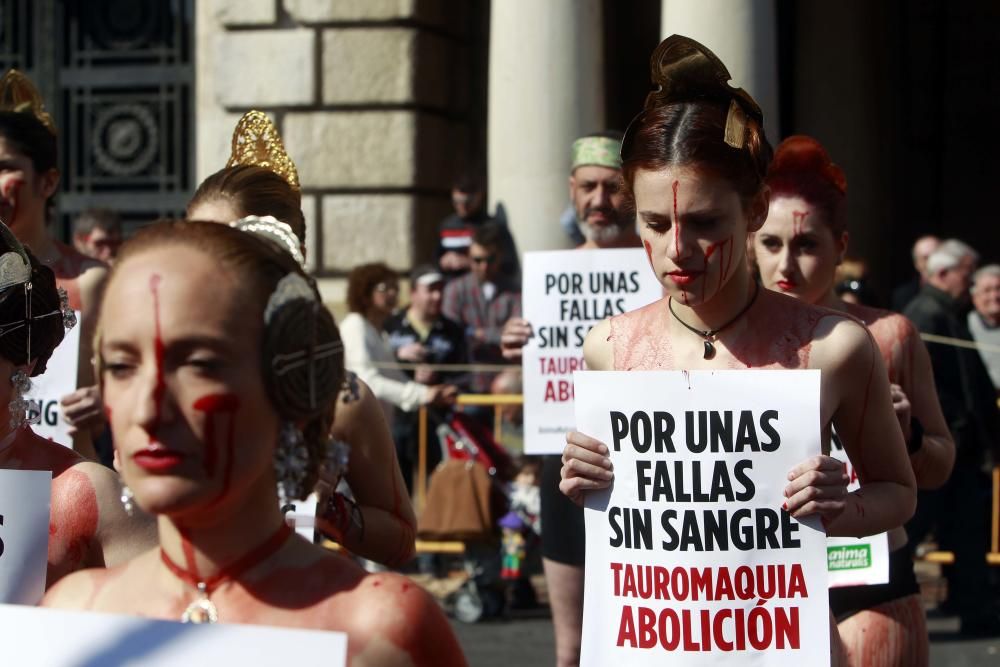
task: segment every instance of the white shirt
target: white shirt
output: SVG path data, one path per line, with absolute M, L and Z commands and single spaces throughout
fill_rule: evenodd
M 395 363 L 395 358 L 385 333 L 379 331 L 360 314 L 351 312 L 338 324 L 344 347 L 346 369 L 355 373 L 369 386 L 376 397 L 380 399 L 387 421 L 391 424 L 393 420 L 393 406 L 407 412 L 413 411 L 428 401 L 429 387 L 411 380 L 399 369 L 381 367 L 376 364 Z

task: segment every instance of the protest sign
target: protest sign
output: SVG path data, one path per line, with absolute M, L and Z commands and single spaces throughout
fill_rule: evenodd
M 48 471 L 29 471 L 0 469 L 0 602 L 33 605 L 38 604 L 44 592 L 46 582 L 52 474 Z
M 56 348 L 47 363 L 45 372 L 40 376 L 31 378 L 32 388 L 25 396 L 32 405 L 31 413 L 39 415 L 39 423 L 32 427 L 36 434 L 68 447 L 73 447 L 73 441 L 69 431 L 69 424 L 63 419 L 60 401 L 63 397 L 77 389 L 78 366 L 80 347 L 80 333 L 82 322 L 82 314 L 76 311 L 77 325 L 66 332 L 63 340 Z
M 889 557 L 888 532 L 862 538 L 844 537 L 828 537 L 827 543 L 829 584 L 830 588 L 847 586 L 885 584 L 889 582 Z M 831 438 L 831 447 L 830 456 L 844 462 L 850 479 L 847 491 L 851 492 L 860 488 L 860 483 L 856 472 L 848 457 L 840 439 L 834 431 Z
M 573 428 L 573 372 L 584 368 L 582 342 L 592 326 L 605 318 L 642 307 L 662 297 L 662 287 L 651 269 L 644 251 L 640 248 L 528 252 L 524 254 L 522 285 L 522 310 L 524 318 L 532 324 L 534 335 L 522 349 L 524 411 L 524 451 L 529 454 L 560 454 L 565 444 L 565 433 Z
M 0 642 L 0 664 L 24 667 L 84 667 L 129 666 L 155 667 L 239 665 L 313 665 L 319 655 L 324 665 L 346 666 L 347 636 L 341 633 L 251 625 L 221 624 L 188 624 L 131 616 L 4 605 L 0 605 L 0 623 L 9 641 Z
M 671 666 L 829 664 L 829 633 L 825 535 L 818 517 L 797 521 L 782 509 L 788 470 L 821 451 L 819 371 L 742 371 L 592 372 L 575 373 L 577 429 L 607 444 L 614 467 L 613 488 L 586 496 L 586 581 L 581 665 Z

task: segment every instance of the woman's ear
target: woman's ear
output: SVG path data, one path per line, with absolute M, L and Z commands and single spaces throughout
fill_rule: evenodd
M 55 194 L 58 188 L 60 177 L 59 171 L 53 168 L 39 175 L 39 189 L 42 196 L 47 199 Z
M 769 187 L 765 185 L 761 189 L 753 198 L 750 203 L 748 211 L 748 232 L 752 233 L 760 230 L 766 220 L 769 211 L 770 191 Z

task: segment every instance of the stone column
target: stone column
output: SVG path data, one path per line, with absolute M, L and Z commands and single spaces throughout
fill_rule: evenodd
M 710 49 L 724 62 L 733 77 L 732 83 L 747 90 L 762 108 L 765 118 L 765 131 L 771 143 L 776 145 L 779 139 L 776 12 L 774 0 L 743 0 L 736 2 L 729 0 L 661 0 L 661 36 L 666 37 L 673 34 L 680 34 L 699 41 Z
M 600 0 L 501 0 L 491 3 L 488 127 L 490 206 L 503 205 L 519 251 L 567 248 L 570 242 L 559 224 L 559 216 L 568 203 L 568 173 L 571 142 L 583 134 L 604 129 L 602 12 Z

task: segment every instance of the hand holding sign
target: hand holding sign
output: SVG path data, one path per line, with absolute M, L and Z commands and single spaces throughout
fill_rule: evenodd
M 522 318 L 511 318 L 504 325 L 502 329 L 500 342 L 502 354 L 505 359 L 513 361 L 519 361 L 522 357 L 522 349 L 533 335 L 533 330 L 529 321 Z
M 788 474 L 789 483 L 784 490 L 784 494 L 787 499 L 785 508 L 795 519 L 819 513 L 825 523 L 834 520 L 845 508 L 849 478 L 842 462 L 828 456 L 819 455 L 810 458 L 794 467 Z
M 608 456 L 608 448 L 601 442 L 577 431 L 572 431 L 566 434 L 566 444 L 562 457 L 563 466 L 561 472 L 560 491 L 578 505 L 583 505 L 585 491 L 604 489 L 610 486 L 614 478 L 612 461 Z

